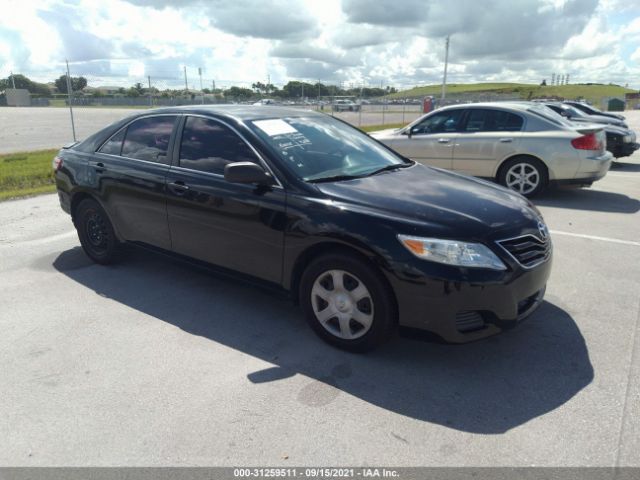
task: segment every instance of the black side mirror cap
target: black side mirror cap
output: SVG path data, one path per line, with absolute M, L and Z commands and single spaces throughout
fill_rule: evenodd
M 261 185 L 272 185 L 275 183 L 271 174 L 267 172 L 258 164 L 251 162 L 235 162 L 225 165 L 224 176 L 225 180 L 232 183 L 256 184 Z

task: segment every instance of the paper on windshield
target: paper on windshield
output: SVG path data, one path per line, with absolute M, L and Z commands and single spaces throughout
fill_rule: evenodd
M 270 136 L 274 136 L 286 134 L 297 133 L 298 131 L 293 127 L 291 125 L 280 119 L 272 119 L 266 120 L 253 121 L 253 124 Z

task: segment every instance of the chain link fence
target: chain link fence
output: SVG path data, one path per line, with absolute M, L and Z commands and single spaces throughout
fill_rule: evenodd
M 50 94 L 31 94 L 30 105 L 36 107 L 72 107 L 83 109 L 79 122 L 85 121 L 90 109 L 134 109 L 189 105 L 249 104 L 260 105 L 282 105 L 290 107 L 320 111 L 340 118 L 358 127 L 372 127 L 389 128 L 405 125 L 420 117 L 425 110 L 423 106 L 424 96 L 405 97 L 383 82 L 378 82 L 375 86 L 355 83 L 337 83 L 292 79 L 284 83 L 254 82 L 214 79 L 202 74 L 200 69 L 186 68 L 179 74 L 160 76 L 131 75 L 126 77 L 108 77 L 97 75 L 82 75 L 71 68 L 70 74 L 75 90 L 71 95 L 67 95 L 65 85 L 66 75 L 48 84 Z M 447 93 L 446 98 L 441 100 L 439 94 L 430 98 L 431 109 L 450 104 L 522 100 L 518 93 L 485 92 Z M 604 107 L 608 99 L 603 99 L 597 106 Z M 406 85 L 407 90 L 414 85 Z

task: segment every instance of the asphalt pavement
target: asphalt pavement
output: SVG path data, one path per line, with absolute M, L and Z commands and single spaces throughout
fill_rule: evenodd
M 60 148 L 64 145 L 73 141 L 73 133 L 69 109 L 58 107 L 0 107 L 0 154 L 5 153 L 53 148 Z M 334 115 L 356 126 L 392 124 L 409 122 L 421 115 L 418 105 L 389 105 L 383 115 L 381 105 L 364 106 L 364 112 L 339 112 Z M 116 121 L 131 115 L 144 112 L 144 109 L 77 107 L 73 110 L 76 139 L 81 140 Z M 330 106 L 325 106 L 325 113 L 331 114 Z
M 128 254 L 122 263 L 108 267 L 93 265 L 82 252 L 68 216 L 60 210 L 55 194 L 0 203 L 0 462 L 0 466 L 164 466 L 260 465 L 516 466 L 640 466 L 640 153 L 619 163 L 593 188 L 549 191 L 536 200 L 552 232 L 555 250 L 554 265 L 544 304 L 530 319 L 512 331 L 469 345 L 444 345 L 413 338 L 397 338 L 379 350 L 366 355 L 349 354 L 324 345 L 307 327 L 298 308 L 270 292 L 149 253 Z M 631 111 L 630 121 L 638 123 L 640 116 Z

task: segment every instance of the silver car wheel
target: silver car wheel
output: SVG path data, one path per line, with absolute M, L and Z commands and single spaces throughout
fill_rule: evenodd
M 369 291 L 363 282 L 351 273 L 341 270 L 329 270 L 319 275 L 314 282 L 311 293 L 311 303 L 316 319 L 329 332 L 340 339 L 353 340 L 361 337 L 369 331 L 373 323 L 374 313 L 374 307 L 373 300 Z
M 541 179 L 539 171 L 532 165 L 528 163 L 517 163 L 510 167 L 505 176 L 505 182 L 507 187 L 523 195 L 531 193 L 539 186 Z

